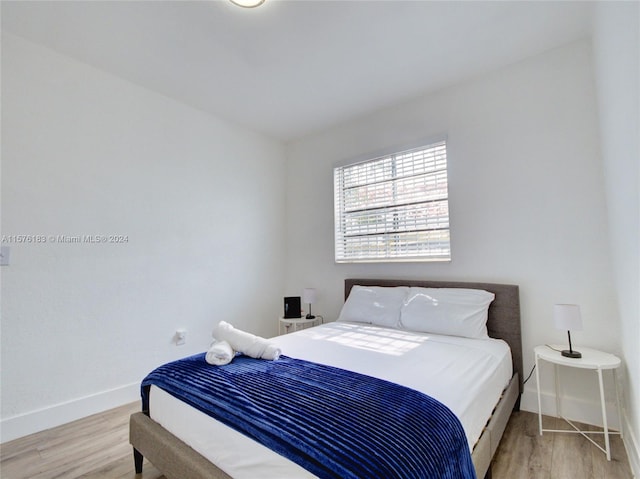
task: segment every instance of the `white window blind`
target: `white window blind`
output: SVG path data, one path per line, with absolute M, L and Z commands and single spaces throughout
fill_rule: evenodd
M 446 141 L 442 141 L 425 146 L 334 169 L 335 239 L 335 262 L 416 261 L 441 261 L 450 259 L 450 248 Z

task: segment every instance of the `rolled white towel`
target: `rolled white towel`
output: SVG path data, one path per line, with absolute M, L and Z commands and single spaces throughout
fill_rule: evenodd
M 251 357 L 260 359 L 277 360 L 281 354 L 281 350 L 274 344 L 263 338 L 235 328 L 230 324 L 224 321 L 220 321 L 213 331 L 213 336 L 219 341 L 227 341 L 233 349 L 246 355 Z
M 232 361 L 235 355 L 235 352 L 231 346 L 227 341 L 223 341 L 215 340 L 212 344 L 206 354 L 205 359 L 207 363 L 214 365 L 220 366 L 228 364 Z

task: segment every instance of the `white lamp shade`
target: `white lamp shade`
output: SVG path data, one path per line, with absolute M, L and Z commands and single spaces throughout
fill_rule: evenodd
M 573 304 L 554 304 L 554 321 L 556 329 L 565 330 L 571 330 L 578 331 L 583 329 L 580 310 L 580 306 Z
M 312 288 L 306 288 L 304 289 L 303 290 L 303 303 L 312 304 L 316 302 L 316 289 Z

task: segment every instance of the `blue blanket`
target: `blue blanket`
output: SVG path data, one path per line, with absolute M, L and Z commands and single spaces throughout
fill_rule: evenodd
M 219 367 L 206 364 L 203 353 L 194 356 L 163 365 L 149 374 L 142 382 L 143 410 L 148 411 L 148 393 L 150 385 L 154 384 L 185 402 L 266 446 L 321 478 L 361 478 L 407 479 L 416 478 L 475 478 L 475 472 L 464 431 L 457 417 L 443 404 L 420 392 L 379 379 L 328 366 L 285 357 L 275 361 L 258 360 L 238 355 L 231 364 Z

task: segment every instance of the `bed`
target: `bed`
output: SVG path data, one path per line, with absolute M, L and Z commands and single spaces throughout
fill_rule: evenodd
M 403 280 L 349 279 L 345 281 L 345 300 L 349 297 L 354 286 L 362 286 L 442 288 L 456 288 L 486 290 L 496 295 L 488 310 L 487 330 L 490 337 L 502 340 L 509 346 L 511 363 L 509 370 L 510 375 L 495 407 L 489 406 L 488 421 L 484 418 L 475 432 L 468 432 L 468 422 L 478 423 L 478 419 L 463 418 L 468 439 L 474 468 L 478 477 L 490 477 L 490 464 L 512 411 L 519 408 L 519 402 L 522 389 L 522 354 L 520 320 L 519 291 L 517 286 L 474 282 Z M 179 426 L 193 413 L 189 406 L 177 404 L 175 400 L 161 390 L 153 392 L 154 410 L 161 411 L 168 401 L 169 405 L 162 418 L 158 422 L 142 412 L 133 414 L 130 421 L 130 441 L 133 446 L 136 472 L 141 472 L 144 456 L 169 479 L 190 478 L 224 478 L 231 477 L 218 466 L 218 457 L 222 462 L 228 452 L 221 455 L 197 452 L 185 442 L 192 443 L 191 439 L 178 439 L 184 435 Z M 342 337 L 346 330 L 355 326 L 348 323 L 337 323 L 326 328 L 304 333 L 308 335 Z M 252 452 L 245 454 L 245 446 L 234 446 L 234 450 L 239 451 L 259 464 L 263 457 L 246 443 L 246 451 Z M 284 348 L 295 351 L 295 336 L 289 335 L 280 339 Z M 205 421 L 196 414 L 193 422 L 204 428 L 195 435 L 207 436 Z M 288 471 L 289 477 L 314 477 L 303 472 L 298 473 Z M 304 338 L 299 338 L 303 345 L 299 347 L 305 350 Z M 257 472 L 253 477 L 266 477 Z M 479 389 L 479 397 L 485 397 L 484 393 Z M 331 352 L 330 357 L 340 356 Z M 211 435 L 220 435 L 226 438 L 226 433 Z M 365 333 L 358 329 L 360 335 Z M 464 409 L 464 405 L 456 406 Z M 171 418 L 175 419 L 171 425 Z

